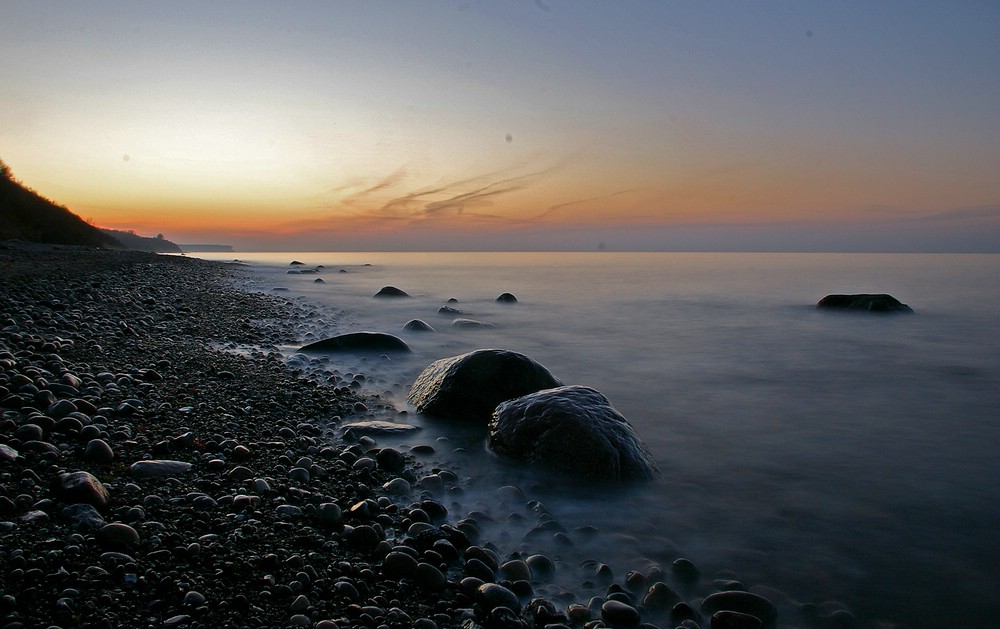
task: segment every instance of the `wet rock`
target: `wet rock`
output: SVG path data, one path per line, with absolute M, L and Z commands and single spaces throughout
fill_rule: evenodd
M 54 484 L 53 489 L 57 499 L 69 504 L 83 503 L 91 505 L 99 510 L 103 510 L 107 508 L 110 501 L 110 496 L 108 490 L 96 477 L 85 471 L 58 474 Z
M 170 476 L 190 472 L 192 468 L 192 464 L 187 462 L 172 460 L 144 460 L 133 463 L 130 467 L 130 473 L 137 478 Z
M 671 569 L 675 577 L 680 581 L 687 583 L 692 583 L 700 578 L 700 571 L 693 562 L 686 558 L 681 557 L 674 560 L 671 565 Z
M 561 385 L 545 367 L 522 354 L 501 349 L 484 349 L 436 361 L 423 370 L 409 390 L 407 399 L 419 412 L 446 418 L 486 422 L 499 403 L 544 389 Z
M 449 306 L 441 306 L 437 312 L 439 315 L 448 316 L 454 316 L 464 314 L 462 310 Z
M 888 294 L 832 294 L 824 297 L 818 302 L 816 307 L 821 309 L 846 310 L 881 313 L 913 313 L 912 308 Z
M 352 422 L 341 426 L 345 436 L 355 439 L 365 435 L 396 435 L 412 433 L 421 429 L 419 427 L 411 424 L 375 420 L 373 421 Z
M 498 607 L 504 607 L 515 612 L 520 611 L 520 604 L 516 595 L 510 590 L 502 586 L 495 583 L 485 583 L 478 588 L 478 597 L 484 609 L 491 610 Z
M 608 600 L 601 605 L 601 619 L 608 625 L 616 629 L 631 629 L 639 627 L 641 619 L 638 611 L 630 605 L 616 600 Z
M 513 294 L 506 292 L 498 296 L 495 301 L 498 303 L 507 303 L 509 304 L 518 302 L 517 298 Z
M 412 351 L 405 341 L 391 334 L 375 332 L 356 332 L 340 335 L 318 341 L 303 346 L 298 350 L 305 353 L 318 352 L 385 352 L 408 353 Z
M 499 405 L 489 426 L 488 447 L 498 454 L 580 477 L 607 480 L 645 480 L 655 477 L 658 471 L 650 453 L 630 424 L 611 404 L 607 398 L 592 388 L 580 386 L 567 386 L 537 392 Z

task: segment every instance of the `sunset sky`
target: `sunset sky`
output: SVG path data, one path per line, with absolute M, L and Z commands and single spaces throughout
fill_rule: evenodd
M 580 0 L 339 2 L 117 2 L 0 0 L 0 155 L 20 181 L 100 226 L 164 235 L 177 243 L 229 243 L 241 250 L 606 249 L 846 251 L 1000 251 L 1000 1 L 590 2 Z

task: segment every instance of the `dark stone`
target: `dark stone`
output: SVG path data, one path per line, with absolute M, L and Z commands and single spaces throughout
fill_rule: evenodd
M 457 315 L 464 314 L 462 310 L 449 306 L 442 306 L 437 310 L 438 314 L 446 316 L 452 316 Z
M 763 629 L 763 622 L 755 616 L 747 614 L 731 611 L 720 611 L 713 614 L 711 618 L 711 629 Z
M 608 626 L 618 629 L 633 629 L 639 627 L 641 619 L 639 612 L 632 606 L 622 602 L 614 600 L 608 600 L 601 605 L 601 618 Z
M 387 297 L 409 297 L 409 295 L 404 291 L 400 289 L 393 286 L 384 286 L 373 296 L 378 298 Z
M 421 332 L 432 332 L 436 331 L 431 325 L 420 319 L 412 319 L 404 324 L 403 329 L 408 331 Z
M 502 403 L 496 409 L 489 427 L 488 447 L 498 454 L 583 478 L 611 480 L 645 480 L 655 477 L 658 471 L 650 453 L 630 424 L 611 404 L 605 396 L 592 388 L 580 386 L 565 386 L 541 391 Z
M 704 612 L 711 614 L 721 611 L 728 611 L 751 615 L 757 618 L 765 625 L 773 625 L 777 618 L 777 610 L 772 602 L 761 596 L 745 591 L 725 591 L 711 594 L 702 601 L 701 607 Z
M 496 303 L 517 303 L 517 299 L 512 293 L 506 292 L 496 298 Z
M 100 510 L 106 509 L 110 501 L 110 496 L 108 490 L 96 477 L 85 471 L 78 471 L 59 474 L 54 482 L 53 489 L 57 499 L 68 504 L 88 504 Z
M 483 349 L 433 362 L 417 377 L 408 394 L 407 401 L 413 404 L 418 412 L 448 418 L 486 422 L 499 403 L 544 389 L 559 386 L 560 382 L 543 366 L 524 355 L 512 351 L 496 349 Z
M 910 313 L 914 312 L 909 306 L 900 302 L 889 294 L 832 294 L 824 297 L 817 304 L 817 308 L 841 310 L 850 310 L 883 313 Z
M 390 334 L 373 332 L 356 332 L 336 336 L 318 341 L 302 346 L 299 351 L 306 352 L 399 352 L 410 353 L 411 351 L 408 345 L 400 338 Z

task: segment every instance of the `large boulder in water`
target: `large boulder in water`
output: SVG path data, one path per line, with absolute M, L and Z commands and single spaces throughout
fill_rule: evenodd
M 409 347 L 401 338 L 389 334 L 373 332 L 355 332 L 336 336 L 318 341 L 302 346 L 299 351 L 308 353 L 313 352 L 399 352 L 408 353 L 412 351 Z
M 578 477 L 599 480 L 645 480 L 657 476 L 658 470 L 648 450 L 629 422 L 617 411 L 603 394 L 589 387 L 581 386 L 567 386 L 541 391 L 502 403 L 496 409 L 489 427 L 488 447 L 501 456 L 524 461 Z
M 436 361 L 424 369 L 410 389 L 407 399 L 420 412 L 446 418 L 465 419 L 487 422 L 497 405 L 502 402 L 544 389 L 562 385 L 545 367 L 524 355 L 513 351 L 494 349 L 482 349 L 468 353 Z
M 887 313 L 911 313 L 914 311 L 907 305 L 902 303 L 897 299 L 887 294 L 832 294 L 824 297 L 817 304 L 817 308 Z

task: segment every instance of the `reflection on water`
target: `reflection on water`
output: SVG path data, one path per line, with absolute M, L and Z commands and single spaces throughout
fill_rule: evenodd
M 341 372 L 365 372 L 369 386 L 406 411 L 405 390 L 422 368 L 435 359 L 485 347 L 501 347 L 531 355 L 567 384 L 587 384 L 605 393 L 644 437 L 664 474 L 658 482 L 628 489 L 580 487 L 502 462 L 485 453 L 482 429 L 466 430 L 408 415 L 425 426 L 417 441 L 436 447 L 422 464 L 453 469 L 468 485 L 466 494 L 449 496 L 454 512 L 485 511 L 496 521 L 488 526 L 510 550 L 549 550 L 567 565 L 560 587 L 584 593 L 593 576 L 578 573 L 583 559 L 606 561 L 617 573 L 654 564 L 666 567 L 679 554 L 691 558 L 708 574 L 729 571 L 747 584 L 771 586 L 800 601 L 840 600 L 866 621 L 982 626 L 1000 614 L 991 586 L 1000 555 L 992 535 L 1000 524 L 1000 465 L 991 452 L 1000 435 L 996 412 L 1000 405 L 1000 256 L 761 254 L 238 254 L 261 267 L 265 288 L 284 287 L 288 297 L 321 303 L 336 315 L 309 323 L 317 336 L 368 329 L 399 334 L 414 348 L 414 355 L 385 360 L 338 356 L 330 362 Z M 576 534 L 573 547 L 560 546 L 548 536 L 521 541 L 534 514 L 513 514 L 496 502 L 496 487 L 518 484 L 531 499 L 540 500 L 567 529 L 592 524 L 603 532 L 592 538 Z M 915 308 L 916 316 L 888 317 L 819 312 L 811 306 L 826 293 L 889 292 Z M 451 297 L 463 316 L 496 324 L 489 330 L 456 330 L 436 311 Z M 293 258 L 324 267 L 318 275 L 288 275 L 287 264 Z M 421 317 L 439 331 L 430 335 L 402 332 L 404 321 Z M 410 299 L 372 300 L 383 285 L 395 285 L 411 295 Z M 518 305 L 494 303 L 503 291 L 515 294 Z

